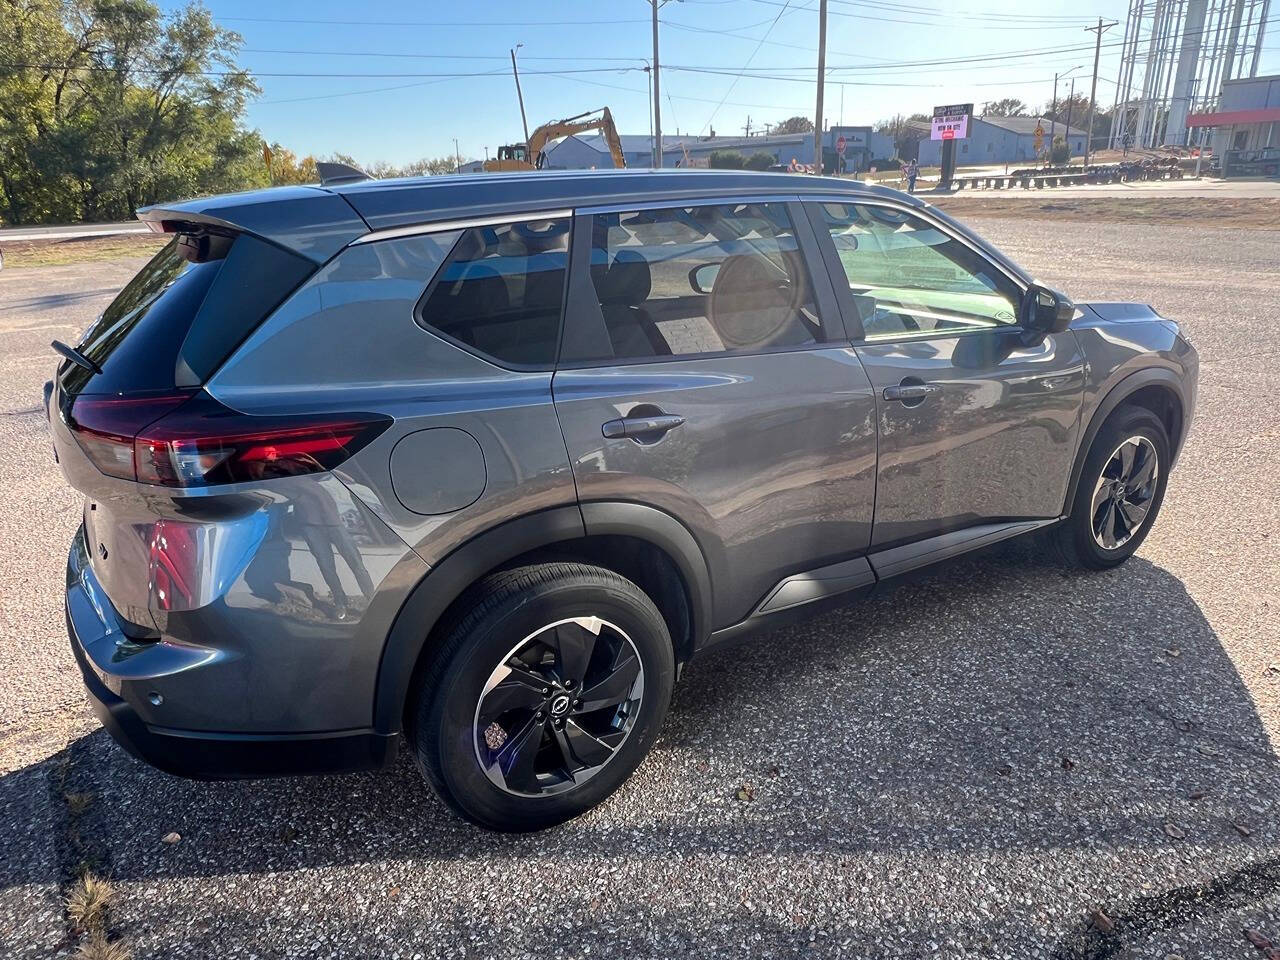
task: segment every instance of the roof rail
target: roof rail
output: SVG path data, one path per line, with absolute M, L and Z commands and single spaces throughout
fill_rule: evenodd
M 352 183 L 373 179 L 370 175 L 355 167 L 341 162 L 320 161 L 315 164 L 320 180 L 320 185 L 325 186 Z

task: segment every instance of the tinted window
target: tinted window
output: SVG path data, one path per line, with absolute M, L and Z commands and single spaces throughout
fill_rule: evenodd
M 592 219 L 591 274 L 615 359 L 624 359 L 755 351 L 812 344 L 822 339 L 821 325 L 813 301 L 811 285 L 784 204 L 758 203 L 676 208 L 595 215 Z
M 97 376 L 78 366 L 64 364 L 63 385 L 66 392 L 123 393 L 163 390 L 174 388 L 175 359 L 201 303 L 222 266 L 222 259 L 193 264 L 183 257 L 176 238 L 155 255 L 129 283 L 85 333 L 78 346 L 81 352 L 104 371 Z
M 820 204 L 822 212 L 869 340 L 981 329 L 1016 323 L 1020 292 L 1016 284 L 973 249 L 932 224 L 906 212 L 873 205 L 853 204 Z
M 68 393 L 137 393 L 199 386 L 266 314 L 315 268 L 310 261 L 246 234 L 238 237 L 175 237 L 136 275 L 84 335 L 79 349 L 102 368 L 102 375 L 95 375 L 71 365 L 63 372 L 63 386 Z M 192 262 L 191 255 L 204 262 Z
M 479 227 L 464 231 L 451 251 L 418 314 L 423 324 L 484 355 L 505 363 L 522 366 L 551 366 L 555 361 L 559 335 L 570 227 L 568 218 Z

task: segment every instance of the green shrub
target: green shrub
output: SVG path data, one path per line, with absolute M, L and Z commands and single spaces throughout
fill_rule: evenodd
M 744 169 L 744 157 L 736 151 L 717 150 L 712 152 L 709 159 L 709 167 L 719 169 Z

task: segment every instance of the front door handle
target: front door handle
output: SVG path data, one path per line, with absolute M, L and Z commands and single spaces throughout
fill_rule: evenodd
M 921 383 L 905 383 L 885 387 L 882 394 L 885 401 L 919 402 L 936 393 L 941 391 L 941 385 Z
M 610 420 L 602 425 L 603 436 L 609 439 L 630 438 L 642 443 L 655 442 L 671 430 L 685 423 L 685 417 L 674 415 L 659 414 L 650 416 L 637 416 Z

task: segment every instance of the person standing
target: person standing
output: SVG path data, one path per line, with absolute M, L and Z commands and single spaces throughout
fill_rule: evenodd
M 918 163 L 916 159 L 912 159 L 908 164 L 906 168 L 906 173 L 908 185 L 908 193 L 914 194 L 917 179 L 919 171 Z

